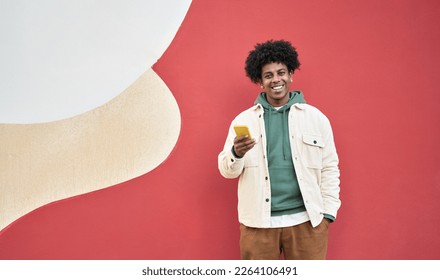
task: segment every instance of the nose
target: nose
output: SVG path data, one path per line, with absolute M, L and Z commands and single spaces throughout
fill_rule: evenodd
M 280 76 L 278 74 L 274 74 L 272 80 L 272 82 L 276 83 L 280 81 Z

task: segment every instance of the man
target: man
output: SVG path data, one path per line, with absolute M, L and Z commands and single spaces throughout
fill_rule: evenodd
M 258 95 L 254 106 L 242 112 L 232 121 L 223 151 L 218 155 L 218 166 L 221 174 L 226 178 L 238 178 L 238 210 L 240 226 L 240 250 L 242 259 L 279 259 L 282 253 L 285 259 L 326 259 L 329 223 L 334 221 L 341 203 L 339 197 L 339 177 L 338 158 L 329 121 L 317 108 L 306 104 L 301 91 L 290 91 L 293 72 L 300 67 L 296 50 L 289 42 L 283 40 L 275 41 L 272 40 L 256 45 L 247 58 L 245 72 L 252 82 L 260 84 L 263 91 Z M 236 136 L 234 129 L 236 125 L 247 125 L 253 138 L 246 136 Z

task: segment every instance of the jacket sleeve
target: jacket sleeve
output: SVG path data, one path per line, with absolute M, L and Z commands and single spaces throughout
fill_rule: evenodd
M 338 165 L 339 165 L 339 161 L 335 145 L 334 140 L 332 129 L 330 123 L 326 117 L 325 120 L 325 124 L 323 129 L 325 142 L 325 147 L 323 151 L 323 156 L 322 160 L 323 166 L 321 173 L 321 190 L 324 206 L 324 213 L 332 216 L 336 218 L 338 209 L 340 208 L 341 202 L 339 198 L 340 188 L 340 171 Z
M 221 175 L 226 178 L 237 178 L 242 173 L 244 165 L 244 158 L 239 158 L 235 157 L 232 151 L 234 138 L 235 138 L 235 133 L 233 129 L 233 125 L 231 124 L 225 144 L 223 149 L 218 156 L 218 167 Z

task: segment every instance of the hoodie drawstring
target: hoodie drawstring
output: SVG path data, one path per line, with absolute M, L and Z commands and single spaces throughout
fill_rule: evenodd
M 286 160 L 287 158 L 286 154 L 288 153 L 285 140 L 285 136 L 286 130 L 284 129 L 286 124 L 286 113 L 287 109 L 283 107 L 282 112 L 283 116 L 282 117 L 282 128 L 283 126 L 281 138 L 282 136 L 282 141 L 283 159 Z M 266 134 L 270 136 L 271 120 L 271 115 L 281 113 L 271 106 L 269 106 L 268 111 L 268 122 Z M 269 142 L 270 137 L 268 137 L 267 149 L 267 153 L 269 156 L 270 152 L 271 145 Z
M 285 114 L 286 110 L 284 108 L 283 112 L 282 123 L 283 127 L 282 132 L 282 136 L 283 142 L 282 140 L 283 148 L 283 155 L 285 161 L 286 159 L 286 153 L 285 136 L 285 128 L 284 130 L 285 124 Z

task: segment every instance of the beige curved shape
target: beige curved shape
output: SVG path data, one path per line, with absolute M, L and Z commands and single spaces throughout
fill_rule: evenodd
M 16 219 L 37 208 L 51 202 L 100 189 L 120 183 L 147 173 L 156 167 L 167 158 L 177 141 L 180 131 L 180 112 L 174 96 L 156 73 L 151 68 L 120 95 L 104 105 L 86 113 L 67 119 L 54 122 L 39 124 L 0 124 L 0 229 L 4 228 Z

